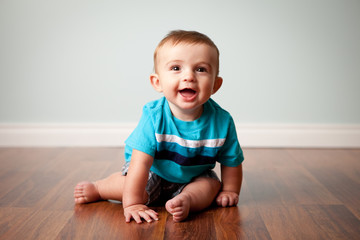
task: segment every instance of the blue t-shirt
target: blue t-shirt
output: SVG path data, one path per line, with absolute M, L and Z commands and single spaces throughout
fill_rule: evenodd
M 150 170 L 168 181 L 178 183 L 188 183 L 195 177 L 207 170 L 215 167 L 216 161 L 226 166 L 235 167 L 241 164 L 244 159 L 242 150 L 239 144 L 234 123 L 232 118 L 228 112 L 224 110 L 214 101 L 210 98 L 204 105 L 202 116 L 194 121 L 183 121 L 176 118 L 172 115 L 169 105 L 165 97 L 162 98 L 148 103 L 144 106 L 142 116 L 136 128 L 125 142 L 125 158 L 127 162 L 131 160 L 132 149 L 136 149 L 154 157 L 154 161 Z

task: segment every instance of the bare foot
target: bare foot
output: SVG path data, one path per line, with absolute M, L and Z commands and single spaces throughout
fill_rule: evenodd
M 173 215 L 173 219 L 175 222 L 179 222 L 182 221 L 188 217 L 190 209 L 190 198 L 188 195 L 184 194 L 180 194 L 168 201 L 167 202 L 165 206 L 167 211 L 171 214 Z
M 101 199 L 97 188 L 95 184 L 90 182 L 81 182 L 77 184 L 74 191 L 74 195 L 75 203 L 81 204 L 84 203 L 88 203 L 97 201 Z

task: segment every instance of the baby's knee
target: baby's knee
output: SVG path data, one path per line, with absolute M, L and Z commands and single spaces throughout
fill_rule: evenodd
M 204 181 L 204 183 L 207 183 L 211 189 L 213 189 L 219 191 L 221 187 L 221 182 L 217 179 L 212 178 L 208 177 L 201 177 L 196 180 L 200 181 Z

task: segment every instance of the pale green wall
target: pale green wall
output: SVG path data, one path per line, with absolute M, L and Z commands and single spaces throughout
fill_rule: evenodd
M 221 51 L 221 74 L 225 81 L 223 87 L 213 98 L 233 114 L 236 123 L 299 123 L 360 124 L 360 0 L 282 0 L 216 1 L 212 0 L 186 1 L 122 1 L 68 0 L 64 1 L 42 0 L 0 0 L 0 123 L 117 123 L 138 121 L 144 103 L 160 96 L 153 90 L 148 82 L 148 76 L 152 71 L 152 55 L 157 43 L 169 30 L 176 29 L 198 30 L 205 33 L 213 39 Z

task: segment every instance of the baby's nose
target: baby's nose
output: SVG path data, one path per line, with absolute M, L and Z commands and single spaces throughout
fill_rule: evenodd
M 192 71 L 189 71 L 185 72 L 185 73 L 183 77 L 183 81 L 187 81 L 190 82 L 195 81 L 195 76 L 193 72 Z

